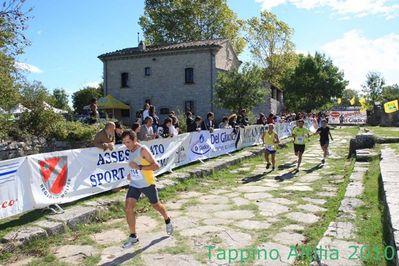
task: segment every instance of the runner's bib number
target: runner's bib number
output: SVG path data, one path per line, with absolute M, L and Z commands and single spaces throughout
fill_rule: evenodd
M 130 173 L 132 180 L 138 181 L 140 180 L 144 180 L 144 176 L 140 173 L 139 174 L 139 170 L 135 169 L 130 169 Z
M 304 142 L 304 136 L 298 136 L 297 139 L 297 143 L 299 144 L 303 144 Z
M 272 151 L 273 149 L 273 145 L 267 145 L 266 148 L 267 150 Z

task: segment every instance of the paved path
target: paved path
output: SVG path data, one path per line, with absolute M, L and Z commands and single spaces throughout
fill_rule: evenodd
M 162 217 L 144 214 L 140 214 L 137 222 L 140 245 L 124 251 L 121 246 L 128 233 L 124 219 L 111 220 L 102 224 L 103 231 L 93 233 L 84 245 L 59 246 L 53 249 L 55 257 L 69 264 L 79 264 L 87 256 L 101 256 L 100 265 L 226 265 L 240 262 L 240 258 L 244 261 L 243 265 L 291 265 L 295 260 L 294 251 L 290 247 L 295 244 L 299 249 L 307 243 L 304 232 L 323 219 L 326 210 L 325 205 L 328 200 L 336 197 L 339 184 L 343 182 L 345 162 L 350 137 L 346 132 L 333 132 L 335 141 L 331 142 L 331 155 L 324 167 L 319 164 L 322 152 L 316 140 L 307 146 L 301 171 L 293 175 L 295 157 L 292 153 L 284 158 L 278 158 L 280 168 L 273 172 L 266 172 L 264 163 L 252 164 L 246 163 L 238 170 L 230 170 L 231 174 L 237 175 L 237 184 L 218 187 L 210 180 L 204 180 L 202 189 L 195 191 L 181 192 L 174 200 L 165 202 L 175 226 L 175 234 L 171 237 L 166 237 Z

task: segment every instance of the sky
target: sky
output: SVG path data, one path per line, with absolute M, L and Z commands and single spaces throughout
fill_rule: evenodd
M 41 81 L 51 91 L 56 88 L 64 88 L 69 95 L 87 85 L 95 85 L 102 81 L 103 64 L 97 57 L 103 53 L 129 47 L 136 47 L 138 43 L 138 33 L 143 36 L 138 21 L 144 10 L 144 0 L 59 0 L 55 1 L 43 0 L 28 0 L 25 7 L 34 7 L 26 34 L 32 44 L 25 49 L 25 53 L 17 58 L 17 67 L 24 70 L 28 79 Z M 230 7 L 242 20 L 257 16 L 264 10 L 272 11 L 280 19 L 294 29 L 293 41 L 298 52 L 313 54 L 317 51 L 325 54 L 345 73 L 345 79 L 349 81 L 349 87 L 360 91 L 369 71 L 380 72 L 388 84 L 399 83 L 399 0 L 227 0 Z M 242 61 L 252 61 L 250 54 L 247 50 L 239 56 Z

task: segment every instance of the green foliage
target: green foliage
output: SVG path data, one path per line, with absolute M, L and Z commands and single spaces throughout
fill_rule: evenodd
M 139 24 L 142 28 L 146 41 L 153 45 L 159 45 L 167 43 L 176 43 L 189 41 L 204 40 L 223 38 L 229 39 L 232 43 L 235 51 L 238 54 L 243 51 L 245 45 L 245 41 L 240 35 L 240 30 L 242 23 L 237 16 L 228 6 L 226 0 L 215 0 L 211 1 L 195 0 L 146 0 L 145 5 L 144 16 L 140 16 Z
M 374 105 L 375 102 L 380 100 L 380 98 L 383 88 L 385 84 L 385 80 L 380 73 L 376 72 L 369 72 L 366 77 L 366 81 L 364 85 L 362 85 L 363 88 L 367 98 L 370 102 Z
M 26 1 L 24 0 L 8 0 L 6 1 L 2 1 L 2 5 L 0 7 L 0 107 L 8 109 L 16 104 L 19 98 L 17 85 L 18 75 L 17 69 L 15 67 L 15 57 L 23 52 L 23 48 L 27 45 L 30 45 L 28 39 L 23 35 L 26 28 L 26 24 L 29 19 L 28 13 L 32 10 L 23 11 L 23 6 Z
M 24 112 L 18 121 L 19 127 L 23 129 L 36 136 L 43 137 L 49 139 L 52 135 L 57 129 L 57 124 L 64 122 L 63 115 L 57 114 L 50 110 L 46 110 L 43 108 L 32 108 L 32 112 Z
M 96 133 L 99 129 L 96 125 L 92 125 L 82 124 L 81 122 L 67 121 L 59 121 L 54 126 L 55 130 L 51 132 L 51 137 L 57 140 L 78 141 L 91 141 L 94 137 Z
M 54 89 L 53 93 L 54 101 L 54 107 L 58 108 L 59 109 L 68 110 L 70 109 L 68 105 L 68 97 L 69 97 L 65 90 L 66 89 Z
M 89 105 L 91 101 L 91 99 L 95 98 L 99 99 L 98 98 L 102 97 L 103 93 L 101 86 L 99 88 L 87 87 L 73 93 L 72 97 L 73 107 L 77 113 L 82 113 L 83 111 L 83 107 Z
M 265 67 L 265 78 L 266 80 L 279 88 L 283 88 L 283 84 L 282 81 L 287 72 L 293 69 L 298 63 L 298 57 L 294 51 L 294 45 L 291 39 L 293 34 L 293 30 L 285 22 L 278 20 L 277 16 L 270 12 L 264 11 L 260 13 L 260 18 L 254 17 L 248 20 L 247 19 L 246 32 L 247 32 L 246 39 L 250 47 L 251 53 L 254 59 Z
M 348 89 L 350 88 L 346 89 L 342 92 L 341 103 L 341 105 L 345 106 L 349 106 L 351 105 L 350 101 L 354 96 L 355 98 L 355 104 L 353 105 L 359 105 L 359 95 L 357 91 L 352 89 Z
M 344 80 L 344 75 L 333 63 L 331 59 L 326 58 L 326 56 L 315 52 L 315 55 L 300 56 L 298 65 L 293 72 L 287 75 L 284 82 L 285 84 L 285 90 L 284 99 L 288 110 L 309 112 L 312 110 L 318 109 L 329 102 L 330 102 L 332 97 L 340 97 L 348 83 L 348 81 Z
M 238 112 L 240 109 L 245 108 L 249 110 L 264 101 L 268 91 L 263 85 L 263 76 L 262 69 L 254 65 L 245 64 L 241 69 L 234 69 L 228 72 L 220 73 L 219 72 L 215 88 L 216 97 L 215 102 L 219 107 L 225 108 L 233 112 Z
M 382 92 L 380 98 L 383 102 L 389 101 L 397 99 L 399 99 L 399 85 L 397 84 L 392 85 L 383 87 Z
M 50 94 L 47 88 L 39 81 L 34 81 L 31 83 L 26 83 L 21 87 L 20 92 L 21 96 L 20 101 L 21 104 L 30 109 L 34 109 L 43 108 L 43 102 L 45 102 L 51 105 L 53 105 L 55 101 L 54 97 Z

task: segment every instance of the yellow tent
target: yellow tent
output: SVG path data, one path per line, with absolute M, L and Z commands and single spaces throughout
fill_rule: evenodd
M 399 110 L 398 101 L 399 100 L 393 100 L 395 101 L 391 101 L 384 104 L 384 107 L 385 113 L 391 113 L 395 112 Z
M 99 98 L 97 101 L 98 108 L 101 109 L 112 109 L 113 118 L 114 116 L 115 118 L 114 110 L 117 109 L 129 110 L 130 108 L 129 106 L 121 101 L 120 101 L 112 96 L 113 95 L 107 95 L 107 96 Z

